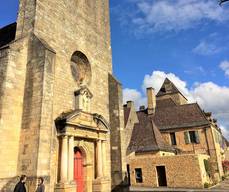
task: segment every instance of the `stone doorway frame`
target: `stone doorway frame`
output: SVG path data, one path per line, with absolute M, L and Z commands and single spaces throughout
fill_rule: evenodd
M 85 192 L 99 191 L 103 191 L 103 187 L 105 189 L 108 183 L 110 183 L 110 178 L 107 177 L 105 171 L 106 160 L 103 159 L 107 156 L 101 153 L 106 153 L 106 147 L 108 146 L 110 129 L 108 124 L 103 117 L 97 114 L 93 114 L 80 110 L 76 110 L 64 115 L 62 113 L 61 117 L 56 120 L 56 125 L 60 142 L 60 164 L 61 164 L 59 172 L 60 174 L 59 183 L 64 184 L 61 190 L 55 190 L 61 192 L 71 192 L 76 191 L 76 185 L 74 181 L 74 148 L 77 147 L 81 150 L 85 158 L 84 163 L 84 168 L 85 174 L 84 179 L 85 185 Z M 93 144 L 93 151 L 87 150 L 87 143 Z M 87 180 L 91 177 L 91 181 Z

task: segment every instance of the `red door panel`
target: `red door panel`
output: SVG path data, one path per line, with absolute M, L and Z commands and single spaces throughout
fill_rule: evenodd
M 77 186 L 77 192 L 83 192 L 84 187 L 83 182 L 83 160 L 82 153 L 80 151 L 76 151 L 75 153 L 74 160 L 74 178 L 76 182 Z

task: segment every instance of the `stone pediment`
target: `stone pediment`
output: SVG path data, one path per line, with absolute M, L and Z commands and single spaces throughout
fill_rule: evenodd
M 71 111 L 63 113 L 55 120 L 56 126 L 59 132 L 66 132 L 68 127 L 72 127 L 76 129 L 85 129 L 93 131 L 105 132 L 109 132 L 110 128 L 109 124 L 108 123 L 102 115 L 85 112 L 81 110 L 73 110 L 75 111 Z

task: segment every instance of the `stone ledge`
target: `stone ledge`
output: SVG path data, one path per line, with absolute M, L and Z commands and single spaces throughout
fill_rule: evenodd
M 105 177 L 100 177 L 102 178 L 98 178 L 93 181 L 93 192 L 106 192 L 111 191 L 110 188 L 111 180 L 109 178 Z
M 77 187 L 76 184 L 72 183 L 58 183 L 57 185 L 56 183 L 55 190 L 53 191 L 58 192 L 76 192 Z

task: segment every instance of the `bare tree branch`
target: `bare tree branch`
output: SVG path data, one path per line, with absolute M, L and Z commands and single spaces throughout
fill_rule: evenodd
M 221 4 L 226 2 L 229 1 L 229 0 L 219 0 L 219 4 L 221 5 Z

